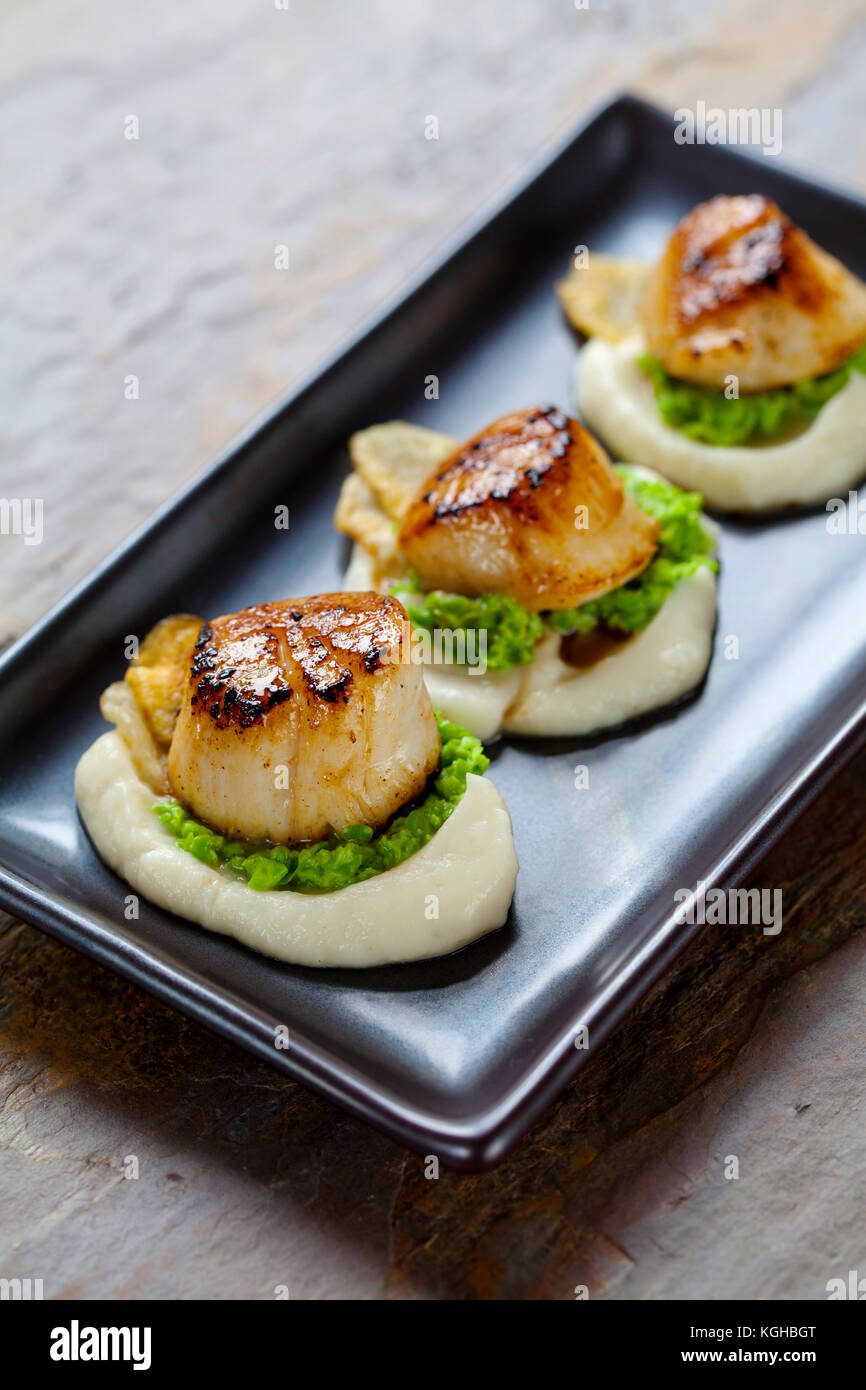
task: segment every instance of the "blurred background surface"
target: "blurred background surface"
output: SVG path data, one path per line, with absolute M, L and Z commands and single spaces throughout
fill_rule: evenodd
M 4 209 L 0 237 L 4 274 L 1 477 L 46 500 L 45 539 L 40 547 L 0 546 L 0 641 L 17 635 L 198 469 L 254 415 L 325 355 L 447 239 L 576 121 L 619 90 L 631 88 L 661 105 L 782 106 L 785 162 L 855 188 L 866 188 L 866 128 L 861 77 L 866 68 L 866 10 L 862 0 L 768 0 L 756 15 L 752 0 L 591 0 L 587 10 L 568 0 L 291 0 L 283 10 L 271 0 L 126 0 L 6 0 L 0 20 L 0 130 L 4 167 Z M 276 245 L 289 247 L 290 270 L 274 269 Z M 130 374 L 139 377 L 139 399 L 127 400 L 123 385 Z M 425 139 L 426 116 L 439 118 L 439 139 Z M 130 115 L 138 120 L 138 139 L 126 139 Z

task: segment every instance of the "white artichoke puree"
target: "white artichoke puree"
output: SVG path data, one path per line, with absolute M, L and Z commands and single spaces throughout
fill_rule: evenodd
M 716 575 L 705 566 L 675 586 L 654 620 L 591 667 L 579 669 L 560 660 L 561 637 L 550 632 L 540 641 L 530 664 L 504 671 L 476 671 L 454 664 L 427 664 L 423 675 L 435 708 L 483 740 L 502 732 L 533 736 L 581 736 L 612 727 L 679 699 L 700 684 L 709 663 L 716 617 Z M 373 588 L 371 561 L 357 544 L 343 582 L 346 589 Z M 715 537 L 715 524 L 704 516 L 701 523 Z M 642 470 L 645 477 L 659 477 L 649 469 Z
M 594 337 L 579 352 L 577 376 L 578 408 L 587 426 L 623 461 L 655 469 L 679 486 L 700 491 L 709 505 L 725 511 L 755 511 L 821 502 L 859 483 L 866 472 L 866 376 L 854 369 L 846 386 L 828 401 L 805 430 L 782 443 L 751 446 L 716 446 L 702 443 L 665 424 L 659 412 L 651 383 L 636 362 L 644 346 L 639 336 L 615 344 Z
M 216 932 L 232 936 L 253 949 L 286 962 L 316 967 L 367 967 L 440 955 L 455 950 L 505 923 L 518 871 L 509 813 L 497 789 L 488 779 L 469 774 L 465 793 L 447 821 L 420 850 L 399 865 L 375 877 L 325 894 L 306 894 L 283 890 L 258 893 L 228 871 L 208 866 L 180 847 L 151 809 L 157 797 L 138 774 L 122 737 L 115 730 L 102 735 L 82 756 L 75 773 L 75 792 L 81 816 L 102 859 L 137 892 L 153 903 Z

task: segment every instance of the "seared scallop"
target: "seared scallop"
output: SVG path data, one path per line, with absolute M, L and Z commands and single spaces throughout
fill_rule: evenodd
M 580 424 L 552 406 L 522 410 L 501 418 L 459 448 L 424 484 L 409 509 L 398 534 L 399 545 L 425 586 L 474 596 L 490 592 L 509 594 L 531 611 L 570 608 L 606 593 L 639 573 L 655 554 L 658 526 L 628 496 L 605 451 Z
M 168 754 L 168 776 L 174 794 L 197 816 L 228 835 L 286 843 L 318 840 L 353 823 L 378 828 L 400 807 L 420 793 L 439 760 L 440 737 L 420 666 L 408 661 L 408 619 L 398 601 L 375 593 L 340 593 L 258 605 L 203 625 L 195 646 L 182 705 Z
M 647 347 L 674 377 L 722 388 L 728 375 L 735 375 L 741 391 L 753 392 L 786 385 L 833 370 L 866 340 L 866 285 L 795 226 L 775 203 L 760 195 L 716 197 L 698 206 L 676 226 L 660 261 L 649 278 L 643 302 L 642 323 Z

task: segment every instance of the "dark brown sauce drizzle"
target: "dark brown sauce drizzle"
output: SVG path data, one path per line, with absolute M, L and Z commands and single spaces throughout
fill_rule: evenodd
M 588 669 L 607 657 L 621 650 L 624 644 L 630 640 L 633 634 L 618 633 L 608 627 L 600 626 L 588 634 L 573 634 L 563 637 L 560 647 L 560 656 L 563 662 L 578 669 Z

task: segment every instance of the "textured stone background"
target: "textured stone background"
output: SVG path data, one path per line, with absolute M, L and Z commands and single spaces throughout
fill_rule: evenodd
M 267 0 L 125 0 L 6 0 L 0 20 L 0 139 L 4 152 L 1 492 L 45 498 L 45 542 L 38 548 L 0 537 L 0 641 L 18 634 L 195 471 L 255 413 L 333 346 L 545 145 L 606 96 L 628 85 L 671 109 L 682 104 L 783 106 L 785 161 L 862 190 L 866 185 L 862 82 L 866 52 L 866 11 L 852 0 L 746 0 L 594 4 L 585 12 L 563 0 L 292 0 L 286 13 Z M 828 792 L 755 877 L 785 888 L 786 928 L 779 940 L 701 940 L 507 1163 L 493 1175 L 425 1180 L 418 1160 L 30 928 L 0 922 L 0 1274 L 44 1277 L 47 1296 L 269 1298 L 281 1283 L 297 1298 L 568 1298 L 580 1282 L 596 1297 L 823 1298 L 826 1279 L 866 1265 L 861 1219 L 866 1169 L 864 1067 L 866 763 L 859 762 Z M 289 245 L 290 271 L 274 271 L 275 244 Z M 741 1179 L 723 1180 L 725 1155 L 740 1156 Z M 127 1182 L 120 1163 L 136 1154 L 142 1177 Z M 440 140 L 423 139 L 428 114 L 440 118 Z M 124 399 L 126 375 L 139 376 L 140 399 Z M 124 139 L 126 116 L 138 116 L 140 139 Z

